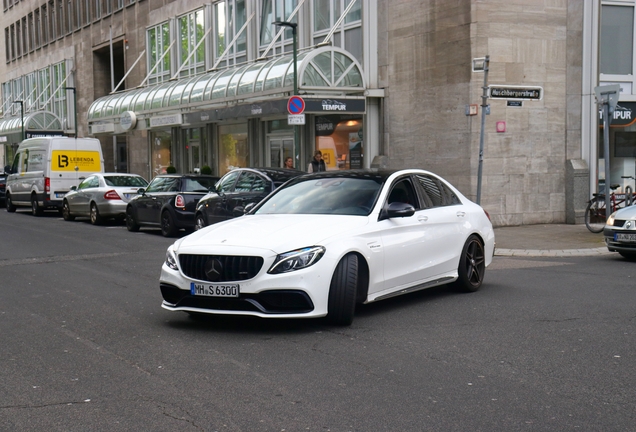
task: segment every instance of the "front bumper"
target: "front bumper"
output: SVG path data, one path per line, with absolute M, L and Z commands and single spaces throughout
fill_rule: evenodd
M 630 229 L 630 230 L 610 228 L 606 226 L 603 231 L 604 239 L 607 247 L 610 252 L 621 252 L 625 253 L 636 254 L 636 242 L 632 242 L 620 241 L 615 240 L 615 233 L 627 233 L 636 234 L 636 229 Z
M 193 295 L 190 290 L 191 283 L 210 283 L 189 278 L 179 271 L 173 270 L 163 263 L 160 279 L 160 288 L 163 298 L 162 307 L 167 310 L 226 315 L 246 315 L 267 318 L 314 318 L 327 316 L 329 288 L 333 269 L 329 259 L 324 258 L 309 268 L 292 272 L 274 275 L 268 274 L 267 270 L 271 267 L 274 257 L 266 258 L 262 267 L 256 276 L 248 280 L 239 281 L 239 298 L 212 297 Z

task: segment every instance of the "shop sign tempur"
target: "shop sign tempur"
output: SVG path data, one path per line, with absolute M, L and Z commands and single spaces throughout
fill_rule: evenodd
M 539 86 L 514 86 L 492 85 L 489 88 L 489 97 L 493 99 L 522 100 L 541 100 L 543 96 L 543 88 Z

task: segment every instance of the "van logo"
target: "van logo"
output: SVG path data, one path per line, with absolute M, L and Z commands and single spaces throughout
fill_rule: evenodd
M 64 155 L 58 155 L 58 166 L 61 167 L 67 167 L 68 165 L 68 156 Z

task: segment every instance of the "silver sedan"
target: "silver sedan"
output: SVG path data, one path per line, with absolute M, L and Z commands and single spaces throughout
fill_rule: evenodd
M 95 173 L 83 180 L 77 187 L 73 187 L 64 197 L 62 213 L 64 220 L 71 221 L 78 217 L 89 217 L 92 224 L 97 225 L 107 218 L 119 218 L 123 220 L 125 216 L 127 203 L 137 194 L 140 188 L 144 188 L 149 184 L 144 178 L 136 174 L 120 173 Z

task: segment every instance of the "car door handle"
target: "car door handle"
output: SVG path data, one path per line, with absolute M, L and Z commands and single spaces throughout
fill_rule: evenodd
M 465 216 L 465 212 L 461 211 L 458 211 L 456 215 L 458 216 L 456 217 L 463 217 Z
M 421 216 L 417 216 L 419 217 L 417 218 L 419 222 L 426 222 L 428 220 L 428 216 L 423 215 L 419 215 Z

